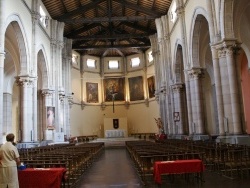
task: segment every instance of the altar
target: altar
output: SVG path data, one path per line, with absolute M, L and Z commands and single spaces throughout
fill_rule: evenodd
M 107 138 L 119 138 L 128 137 L 127 128 L 127 118 L 104 118 L 104 137 Z
M 105 137 L 108 138 L 121 138 L 125 137 L 126 133 L 126 131 L 121 129 L 117 130 L 106 130 L 105 133 Z

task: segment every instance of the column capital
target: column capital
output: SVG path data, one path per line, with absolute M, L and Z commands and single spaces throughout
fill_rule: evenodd
M 164 41 L 164 37 L 160 37 L 162 38 L 158 38 L 158 44 L 162 44 Z
M 44 97 L 52 96 L 52 95 L 54 92 L 54 90 L 48 89 L 42 89 L 41 91 L 41 95 Z
M 26 75 L 24 76 L 17 76 L 16 78 L 16 82 L 18 86 L 26 87 L 30 87 L 33 86 L 34 81 L 35 77 L 31 77 L 31 76 Z
M 64 41 L 57 41 L 57 45 L 61 50 L 64 46 Z
M 217 50 L 230 49 L 240 49 L 240 47 L 241 43 L 236 40 L 238 39 L 224 39 L 220 41 L 211 45 L 211 47 L 217 49 Z
M 171 87 L 174 93 L 178 93 L 182 92 L 184 88 L 184 84 L 182 83 L 177 83 L 173 85 L 171 85 Z
M 198 67 L 196 69 L 195 67 L 189 70 L 187 70 L 188 74 L 191 79 L 198 79 L 202 76 L 203 72 L 203 69 Z
M 185 11 L 184 7 L 182 6 L 178 6 L 176 9 L 176 13 L 178 16 L 179 17 L 183 16 Z
M 32 23 L 34 24 L 38 24 L 39 22 L 39 18 L 40 20 L 41 16 L 39 12 L 34 11 L 33 13 L 32 11 Z
M 4 61 L 6 52 L 2 51 L 0 51 L 0 68 L 3 68 L 4 66 Z

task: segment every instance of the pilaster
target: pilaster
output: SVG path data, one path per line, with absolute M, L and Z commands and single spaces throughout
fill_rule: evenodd
M 176 118 L 174 117 L 173 117 L 174 121 L 173 123 L 178 130 L 176 133 L 181 135 L 185 134 L 185 124 L 184 126 L 185 120 L 184 108 L 183 97 L 184 85 L 181 83 L 177 83 L 171 86 L 171 87 L 173 91 L 174 97 L 174 102 L 175 106 L 174 109 L 174 113 L 178 113 L 179 114 L 179 118 L 178 121 L 174 119 Z M 172 115 L 174 116 L 174 114 Z
M 30 142 L 34 140 L 33 118 L 33 105 L 32 107 L 33 94 L 32 90 L 33 84 L 33 78 L 28 76 L 20 76 L 16 78 L 16 81 L 18 85 L 20 88 L 21 93 L 19 94 L 21 95 L 20 99 L 20 113 L 21 117 L 20 120 L 21 138 L 20 138 L 22 142 Z
M 202 75 L 202 69 L 200 68 L 194 68 L 188 71 L 190 79 L 191 84 L 190 93 L 191 91 L 191 95 L 192 113 L 193 121 L 192 125 L 194 130 L 191 131 L 196 134 L 200 134 L 200 135 L 205 133 L 204 130 L 205 130 L 204 127 L 203 108 L 202 93 L 200 85 L 201 83 L 200 79 Z
M 3 105 L 3 90 L 4 74 L 4 66 L 5 52 L 1 51 L 0 52 L 0 108 L 1 106 L 0 111 L 0 143 L 2 143 L 3 139 L 3 107 L 2 109 Z M 0 4 L 1 6 L 1 1 Z
M 226 134 L 237 135 L 242 134 L 242 129 L 240 113 L 240 107 L 239 90 L 238 83 L 237 78 L 238 80 L 236 65 L 236 61 L 235 61 L 237 53 L 236 53 L 239 48 L 240 44 L 234 39 L 226 39 L 212 46 L 218 53 L 218 61 L 220 72 L 218 76 L 221 81 L 221 88 L 218 88 L 218 94 L 221 90 L 221 98 L 218 102 L 219 119 L 220 129 L 220 134 L 222 135 Z
M 219 56 L 219 51 L 214 47 L 211 48 L 212 52 L 213 63 L 214 77 L 215 83 L 216 97 L 218 113 L 219 129 L 219 133 L 220 135 L 224 135 L 225 131 L 224 130 L 224 114 L 223 101 L 223 97 L 221 81 L 220 73 Z

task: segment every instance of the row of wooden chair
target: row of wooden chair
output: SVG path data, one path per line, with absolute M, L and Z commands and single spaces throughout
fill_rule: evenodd
M 70 143 L 75 143 L 88 142 L 96 139 L 99 137 L 96 135 L 84 135 L 86 136 L 81 136 L 71 137 L 69 140 Z
M 72 145 L 68 144 L 69 145 L 53 146 L 45 146 L 41 148 L 29 148 L 28 151 L 30 152 L 24 151 L 20 151 L 20 160 L 29 168 L 52 168 L 63 167 L 67 169 L 66 175 L 66 179 L 61 186 L 66 187 L 70 187 L 74 185 L 82 174 L 89 168 L 92 164 L 100 155 L 104 149 L 104 143 L 102 142 L 94 143 L 85 143 L 76 145 Z
M 146 186 L 151 186 L 149 185 L 153 183 L 153 168 L 154 162 L 159 161 L 172 161 L 177 160 L 198 159 L 203 159 L 203 153 L 184 150 L 177 149 L 176 147 L 168 146 L 165 144 L 148 141 L 128 141 L 126 142 L 126 146 L 128 153 L 129 153 L 131 158 L 134 162 L 135 166 L 142 181 Z
M 218 143 L 210 141 L 206 141 L 198 140 L 200 141 L 184 140 L 169 140 L 171 139 L 161 142 L 166 145 L 177 148 L 182 151 L 184 150 L 194 152 L 203 153 L 203 160 L 207 169 L 214 172 L 218 173 L 224 176 L 232 179 L 249 177 L 250 171 L 250 146 L 244 145 L 232 144 L 222 143 Z
M 155 133 L 131 133 L 130 135 L 135 138 L 144 139 L 145 140 L 149 139 L 150 140 L 154 140 L 155 138 Z

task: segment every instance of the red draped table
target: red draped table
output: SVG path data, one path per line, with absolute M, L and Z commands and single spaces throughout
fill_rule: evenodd
M 167 161 L 156 161 L 154 164 L 154 179 L 156 183 L 161 184 L 161 174 L 175 174 L 194 173 L 202 173 L 205 169 L 205 168 L 201 160 L 195 159 L 191 160 L 185 160 Z
M 66 172 L 66 169 L 64 168 L 27 168 L 27 169 L 19 171 L 18 172 L 19 184 L 20 188 L 60 188 L 61 184 Z

